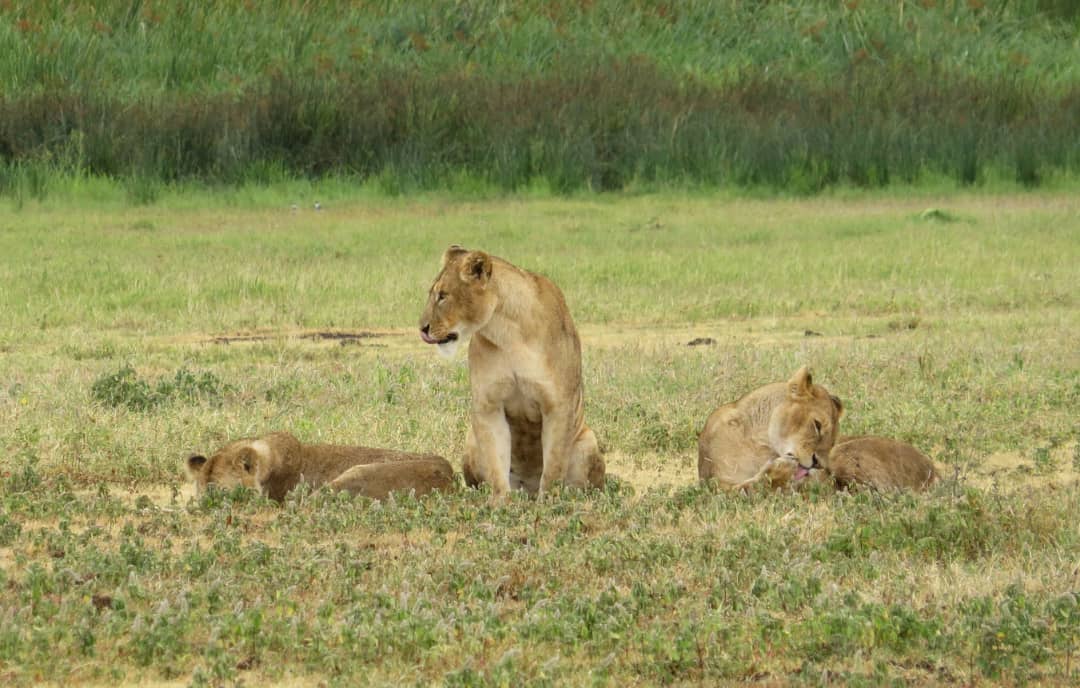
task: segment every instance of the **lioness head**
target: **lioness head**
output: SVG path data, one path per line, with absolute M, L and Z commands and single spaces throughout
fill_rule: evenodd
M 770 444 L 779 455 L 797 461 L 799 465 L 794 479 L 805 478 L 810 469 L 821 468 L 827 464 L 828 456 L 837 438 L 839 420 L 843 412 L 843 406 L 838 398 L 829 394 L 826 389 L 813 383 L 809 369 L 804 365 L 786 384 L 786 397 L 775 409 L 771 417 L 768 430 Z
M 188 457 L 186 464 L 188 472 L 195 484 L 197 493 L 201 494 L 209 485 L 230 489 L 241 486 L 261 491 L 262 480 L 266 472 L 266 464 L 270 461 L 272 449 L 268 443 L 261 439 L 244 439 L 229 443 L 208 458 L 200 454 L 194 454 Z
M 440 272 L 431 286 L 426 306 L 419 323 L 421 337 L 425 343 L 437 345 L 441 354 L 450 357 L 456 352 L 458 345 L 487 323 L 495 309 L 495 297 L 490 288 L 492 269 L 492 257 L 481 251 L 470 251 L 453 244 L 444 253 Z

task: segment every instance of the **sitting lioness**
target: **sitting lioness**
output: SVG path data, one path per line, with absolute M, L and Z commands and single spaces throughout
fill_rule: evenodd
M 819 385 L 813 384 L 810 371 L 804 366 L 788 382 L 765 385 L 734 402 L 718 407 L 709 417 L 699 437 L 699 478 L 726 489 L 743 489 L 763 480 L 776 488 L 805 480 L 824 480 L 827 474 L 823 470 L 838 433 L 838 425 L 843 409 L 841 401 Z
M 938 477 L 934 464 L 927 456 L 911 445 L 892 439 L 874 436 L 841 437 L 824 463 L 840 488 L 862 485 L 882 490 L 895 490 L 904 489 L 923 490 L 935 482 Z
M 468 354 L 471 395 L 471 423 L 467 436 L 463 472 L 467 485 L 490 484 L 495 496 L 505 496 L 510 489 L 523 489 L 531 494 L 543 493 L 556 484 L 602 487 L 606 469 L 594 434 L 584 423 L 580 341 L 561 291 L 552 281 L 483 252 L 451 245 L 443 255 L 441 269 L 433 283 L 419 324 L 422 341 L 435 345 L 444 356 L 452 356 L 462 341 L 471 337 Z
M 393 492 L 414 491 L 418 496 L 436 490 L 447 490 L 455 484 L 453 469 L 445 459 L 437 455 L 409 453 L 384 449 L 320 444 L 304 445 L 289 433 L 277 432 L 262 437 L 236 440 L 222 447 L 209 458 L 199 454 L 191 455 L 185 463 L 199 493 L 211 484 L 228 489 L 242 485 L 251 488 L 276 501 L 282 501 L 287 493 L 302 481 L 316 488 L 323 486 L 375 499 L 383 499 Z

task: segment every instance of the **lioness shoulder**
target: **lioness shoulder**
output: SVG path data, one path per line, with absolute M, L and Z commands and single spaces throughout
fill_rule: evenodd
M 208 457 L 195 453 L 186 460 L 186 468 L 199 493 L 212 484 L 226 489 L 240 486 L 251 488 L 279 502 L 302 481 L 316 487 L 326 486 L 375 499 L 382 499 L 392 492 L 413 490 L 418 495 L 451 488 L 455 483 L 454 470 L 443 457 L 430 454 L 417 454 L 385 449 L 355 446 L 301 443 L 289 433 L 278 432 L 255 438 L 245 438 L 228 443 Z

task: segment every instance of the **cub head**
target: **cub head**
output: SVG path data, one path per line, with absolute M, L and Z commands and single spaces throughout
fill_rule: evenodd
M 192 454 L 186 461 L 187 470 L 195 484 L 197 493 L 201 494 L 210 485 L 228 489 L 242 486 L 262 492 L 263 479 L 267 472 L 267 466 L 270 461 L 272 449 L 268 443 L 261 439 L 245 439 L 231 442 L 208 458 L 200 454 Z
M 491 288 L 492 257 L 481 251 L 470 251 L 456 245 L 448 247 L 442 258 L 442 266 L 429 291 L 427 303 L 419 324 L 421 338 L 425 343 L 437 345 L 440 353 L 447 357 L 453 356 L 461 342 L 486 325 L 495 309 L 495 297 Z
M 838 436 L 838 427 L 843 408 L 841 401 L 819 385 L 814 385 L 809 369 L 805 365 L 787 382 L 784 400 L 775 408 L 770 419 L 768 431 L 770 444 L 779 456 L 795 460 L 799 466 L 794 477 L 798 480 L 805 477 L 811 469 L 820 469 L 827 465 L 828 456 Z

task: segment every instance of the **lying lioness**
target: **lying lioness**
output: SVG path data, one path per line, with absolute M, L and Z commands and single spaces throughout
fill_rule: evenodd
M 876 436 L 860 436 L 856 437 L 841 437 L 830 453 L 824 464 L 840 488 L 862 485 L 883 490 L 907 489 L 920 490 L 927 488 L 937 480 L 938 474 L 931 459 L 914 447 L 904 442 Z
M 699 479 L 726 489 L 742 489 L 764 480 L 777 487 L 808 479 L 820 480 L 826 477 L 823 470 L 838 433 L 838 423 L 844 409 L 841 401 L 819 385 L 813 384 L 810 371 L 804 366 L 787 382 L 766 385 L 733 402 L 719 407 L 709 417 L 699 437 Z
M 496 497 L 504 495 L 511 489 L 522 489 L 535 495 L 559 483 L 580 487 L 604 485 L 605 466 L 594 434 L 584 422 L 580 340 L 560 289 L 548 279 L 485 253 L 451 245 L 443 255 L 442 266 L 429 291 L 427 304 L 419 323 L 422 341 L 437 346 L 441 353 L 451 356 L 462 341 L 471 337 L 468 354 L 471 395 L 471 422 L 467 437 L 463 473 L 467 484 L 489 483 Z
M 187 459 L 187 469 L 199 493 L 211 484 L 225 488 L 240 486 L 249 487 L 274 500 L 282 501 L 287 493 L 302 481 L 316 488 L 325 485 L 334 490 L 341 490 L 375 499 L 383 499 L 392 492 L 414 491 L 418 496 L 436 490 L 447 490 L 455 484 L 454 471 L 445 459 L 437 455 L 409 453 L 384 449 L 320 444 L 304 445 L 289 433 L 277 432 L 258 438 L 245 438 L 228 443 L 209 458 L 196 453 Z

